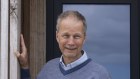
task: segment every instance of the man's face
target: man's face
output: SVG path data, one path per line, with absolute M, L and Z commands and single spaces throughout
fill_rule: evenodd
M 83 24 L 81 21 L 77 21 L 76 19 L 72 18 L 68 18 L 64 19 L 61 21 L 59 25 L 60 27 L 59 26 L 59 31 L 56 32 L 56 38 L 59 45 L 59 47 L 63 55 L 63 57 L 68 58 L 79 58 L 81 54 L 82 47 L 85 40 L 85 36 Z

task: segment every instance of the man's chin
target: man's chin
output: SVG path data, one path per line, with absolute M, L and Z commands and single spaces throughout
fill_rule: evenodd
M 65 52 L 62 54 L 66 57 L 75 57 L 76 53 L 74 52 Z
M 67 54 L 76 54 L 77 51 L 75 50 L 65 50 L 64 53 Z

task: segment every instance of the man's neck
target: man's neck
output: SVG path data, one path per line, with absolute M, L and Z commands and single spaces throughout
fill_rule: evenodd
M 65 65 L 69 64 L 75 61 L 81 57 L 82 55 L 82 54 L 81 52 L 78 56 L 74 57 L 67 57 L 63 56 L 63 61 Z

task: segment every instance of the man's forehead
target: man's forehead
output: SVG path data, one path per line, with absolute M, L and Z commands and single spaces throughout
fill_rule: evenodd
M 80 20 L 73 18 L 66 18 L 62 20 L 61 19 L 60 26 L 63 24 L 72 25 L 81 24 L 79 25 L 83 26 L 83 22 Z
M 76 16 L 70 15 L 66 17 L 61 20 L 61 21 L 68 20 L 75 20 L 76 22 L 76 20 L 79 21 L 80 21 Z

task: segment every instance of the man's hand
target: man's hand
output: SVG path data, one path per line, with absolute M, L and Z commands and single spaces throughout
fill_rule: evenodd
M 27 50 L 26 46 L 25 45 L 24 39 L 22 34 L 21 33 L 20 40 L 20 50 L 21 48 L 20 52 L 18 51 L 17 50 L 16 55 L 18 59 L 22 69 L 29 69 L 28 57 Z

